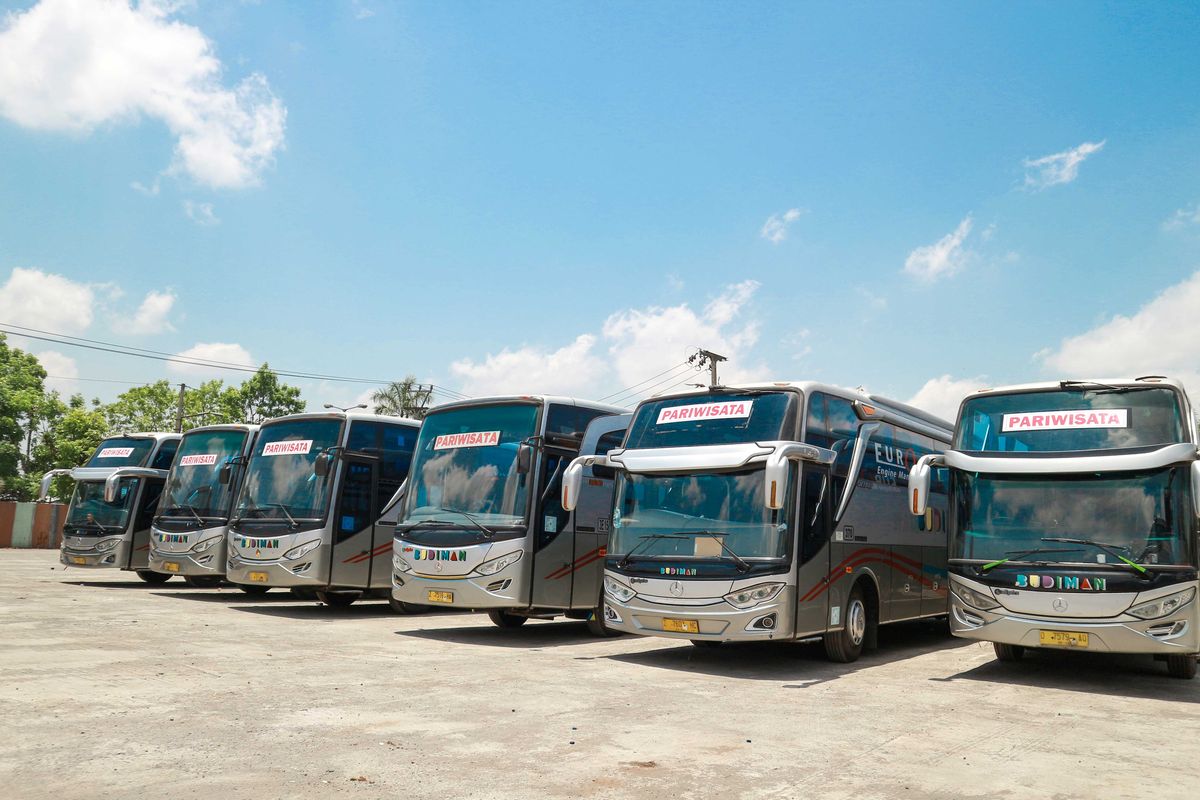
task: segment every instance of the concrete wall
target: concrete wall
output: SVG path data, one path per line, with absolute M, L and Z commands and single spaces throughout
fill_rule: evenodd
M 57 548 L 61 542 L 63 523 L 66 517 L 66 504 L 0 501 L 0 548 L 39 548 L 50 549 Z

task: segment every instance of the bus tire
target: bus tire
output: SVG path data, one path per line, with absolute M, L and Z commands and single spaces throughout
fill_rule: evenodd
M 497 626 L 503 628 L 516 628 L 522 626 L 528 621 L 527 617 L 511 613 L 504 610 L 497 609 L 488 612 L 488 616 L 492 623 Z
M 870 614 L 860 586 L 856 585 L 851 591 L 846 604 L 844 625 L 841 630 L 828 632 L 822 637 L 827 657 L 832 661 L 843 663 L 855 662 L 861 654 L 866 641 L 870 618 Z
M 620 636 L 623 632 L 608 627 L 604 619 L 602 605 L 590 611 L 586 619 L 586 625 L 590 634 L 596 637 L 603 638 L 608 638 Z
M 271 587 L 259 585 L 249 585 L 239 584 L 238 587 L 244 593 L 251 596 L 259 596 L 263 595 L 269 591 Z
M 393 597 L 389 597 L 388 601 L 389 605 L 394 612 L 400 614 L 419 614 L 428 611 L 430 607 L 398 600 Z
M 195 588 L 214 588 L 220 586 L 222 579 L 218 576 L 184 576 L 185 585 Z
M 1197 655 L 1187 654 L 1189 655 L 1167 655 L 1167 665 L 1168 673 L 1171 677 L 1191 680 L 1197 675 Z
M 336 592 L 318 591 L 316 594 L 318 600 L 324 604 L 331 607 L 347 607 L 353 604 L 361 595 L 357 592 Z
M 165 583 L 171 578 L 171 575 L 156 572 L 149 570 L 137 570 L 136 573 L 139 578 L 147 584 L 158 585 Z
M 307 601 L 318 601 L 317 590 L 310 587 L 291 587 L 288 592 L 297 599 Z
M 1024 646 L 995 642 L 993 644 L 996 659 L 1003 662 L 1014 662 L 1022 660 L 1025 650 Z

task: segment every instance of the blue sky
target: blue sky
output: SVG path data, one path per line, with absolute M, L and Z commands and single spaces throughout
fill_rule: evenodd
M 467 393 L 557 391 L 600 397 L 672 367 L 697 346 L 729 353 L 729 378 L 822 379 L 945 408 L 967 388 L 1065 375 L 1168 372 L 1200 386 L 1200 73 L 1196 69 L 1200 9 L 1180 4 L 609 4 L 200 2 L 170 5 L 44 0 L 0 5 L 0 279 L 0 321 L 155 350 L 340 375 L 418 378 Z M 11 338 L 46 356 L 52 374 L 133 381 L 240 376 Z M 349 402 L 371 387 L 300 382 L 310 403 Z M 109 398 L 123 386 L 79 380 L 57 385 Z

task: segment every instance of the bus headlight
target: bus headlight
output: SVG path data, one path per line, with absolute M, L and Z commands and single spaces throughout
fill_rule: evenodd
M 636 596 L 635 590 L 623 583 L 609 576 L 605 576 L 604 581 L 604 589 L 607 594 L 619 602 L 627 602 L 631 599 Z
M 768 601 L 772 599 L 781 591 L 785 584 L 780 582 L 770 582 L 756 585 L 727 594 L 722 598 L 732 605 L 740 609 L 747 609 Z
M 402 573 L 407 573 L 412 571 L 412 568 L 410 564 L 398 555 L 393 555 L 392 565 L 395 572 Z
M 951 591 L 965 604 L 973 608 L 986 611 L 1000 607 L 1000 603 L 990 596 L 961 585 L 954 584 Z
M 120 544 L 121 540 L 118 536 L 118 538 L 112 538 L 101 541 L 95 545 L 95 549 L 100 552 L 106 552 L 114 549 Z
M 316 548 L 321 544 L 319 538 L 293 548 L 283 554 L 284 559 L 294 560 L 302 557 Z
M 519 550 L 508 554 L 485 562 L 476 567 L 476 572 L 482 575 L 490 575 L 494 574 L 516 562 L 521 558 L 522 551 Z
M 1189 588 L 1130 608 L 1127 613 L 1141 619 L 1153 619 L 1169 615 L 1193 600 L 1195 595 L 1195 588 Z
M 191 548 L 191 552 L 197 552 L 197 553 L 205 551 L 209 549 L 217 543 L 222 538 L 220 535 L 215 537 L 211 537 L 198 543 Z

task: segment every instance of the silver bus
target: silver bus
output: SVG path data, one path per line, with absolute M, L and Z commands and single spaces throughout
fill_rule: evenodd
M 151 522 L 181 435 L 173 433 L 136 433 L 103 439 L 86 464 L 78 468 L 52 470 L 42 478 L 41 499 L 47 499 L 53 478 L 68 474 L 75 482 L 64 525 L 60 556 L 61 563 L 72 567 L 132 570 L 144 581 L 154 584 L 165 582 L 170 576 L 151 571 L 148 558 Z
M 879 624 L 947 615 L 945 530 L 909 516 L 905 505 L 907 470 L 920 456 L 940 451 L 950 440 L 950 423 L 906 405 L 856 391 L 813 382 L 785 382 L 704 389 L 644 400 L 635 410 L 624 446 L 601 457 L 582 457 L 573 463 L 564 482 L 565 503 L 578 494 L 584 467 L 608 466 L 616 470 L 615 499 L 604 581 L 604 622 L 609 627 L 631 633 L 689 640 L 698 646 L 727 642 L 822 638 L 829 658 L 848 663 L 874 644 Z
M 259 593 L 278 586 L 312 593 L 329 605 L 348 605 L 364 595 L 379 593 L 386 597 L 390 583 L 391 527 L 376 525 L 378 520 L 395 514 L 421 423 L 416 420 L 362 413 L 334 411 L 291 415 L 263 422 L 254 445 L 229 526 L 227 579 Z
M 999 388 L 970 394 L 961 405 L 952 450 L 920 460 L 910 476 L 911 511 L 927 516 L 930 497 L 939 503 L 949 494 L 951 628 L 956 636 L 992 642 L 999 661 L 1018 661 L 1028 649 L 1043 648 L 1103 652 L 1152 654 L 1166 661 L 1171 676 L 1194 678 L 1200 641 L 1200 605 L 1197 601 L 1197 518 L 1200 513 L 1200 466 L 1195 418 L 1180 382 L 1148 376 L 1137 380 L 1065 381 Z
M 619 445 L 630 418 L 620 408 L 555 396 L 506 396 L 444 404 L 430 411 L 423 423 L 403 509 L 396 526 L 393 566 L 393 599 L 405 603 L 486 611 L 494 624 L 511 629 L 532 618 L 548 619 L 561 615 L 588 620 L 593 633 L 606 633 L 596 613 L 601 591 L 601 564 L 607 541 L 612 485 L 612 475 L 590 474 L 588 500 L 573 515 L 562 506 L 560 484 L 567 465 L 581 452 L 602 452 Z
M 196 428 L 184 433 L 162 493 L 150 537 L 149 568 L 159 573 L 182 576 L 188 585 L 199 587 L 217 586 L 223 581 L 227 562 L 227 537 L 230 514 L 259 426 L 250 424 L 223 424 Z

